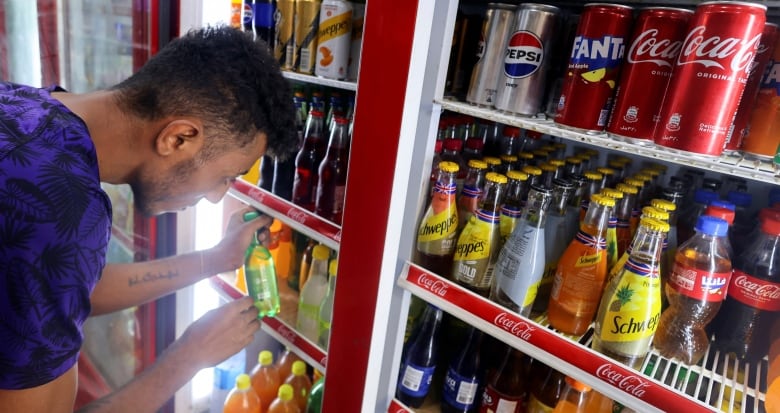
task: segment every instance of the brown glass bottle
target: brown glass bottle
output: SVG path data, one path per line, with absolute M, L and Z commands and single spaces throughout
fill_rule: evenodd
M 458 212 L 455 198 L 457 190 L 456 183 L 456 176 L 459 170 L 458 163 L 444 161 L 439 164 L 438 175 L 430 203 L 422 219 L 418 228 L 416 248 L 417 252 L 416 262 L 430 271 L 445 277 L 449 276 L 456 245 L 457 235 Z

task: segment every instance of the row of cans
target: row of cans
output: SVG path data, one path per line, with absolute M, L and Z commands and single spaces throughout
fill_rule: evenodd
M 357 2 L 342 0 L 243 0 L 240 19 L 233 17 L 232 22 L 240 21 L 245 31 L 252 31 L 257 38 L 267 42 L 282 70 L 292 71 L 337 80 L 356 80 L 362 43 L 363 23 L 365 12 L 365 2 Z M 233 5 L 233 15 L 240 11 Z M 234 0 L 236 4 L 242 0 Z
M 585 4 L 580 14 L 564 19 L 564 12 L 551 5 L 525 3 L 518 5 L 490 3 L 486 12 L 479 47 L 466 98 L 469 103 L 525 116 L 539 115 L 547 98 L 549 114 L 560 127 L 591 133 L 603 133 L 620 140 L 694 154 L 704 158 L 719 157 L 725 150 L 742 151 L 760 158 L 774 157 L 780 135 L 766 130 L 780 127 L 780 119 L 775 120 L 780 101 L 775 62 L 780 65 L 780 51 L 773 52 L 778 34 L 777 26 L 766 22 L 766 5 L 735 1 L 709 1 L 700 4 L 693 10 L 669 7 L 650 7 L 638 9 L 620 4 L 596 3 Z M 567 62 L 555 62 L 555 40 L 568 37 L 567 45 L 556 45 L 561 50 L 568 50 Z M 560 36 L 568 28 L 572 28 L 570 36 Z M 560 69 L 560 77 L 546 79 Z

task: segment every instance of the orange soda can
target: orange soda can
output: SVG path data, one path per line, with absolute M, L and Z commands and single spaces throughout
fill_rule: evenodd
M 775 46 L 771 59 L 763 75 L 757 97 L 752 114 L 748 133 L 743 144 L 743 152 L 749 157 L 760 159 L 770 159 L 775 156 L 780 139 L 780 41 Z

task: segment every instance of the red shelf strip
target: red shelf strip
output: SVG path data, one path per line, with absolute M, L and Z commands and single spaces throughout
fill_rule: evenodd
M 413 413 L 413 411 L 408 408 L 399 401 L 395 399 L 392 399 L 388 408 L 388 413 Z

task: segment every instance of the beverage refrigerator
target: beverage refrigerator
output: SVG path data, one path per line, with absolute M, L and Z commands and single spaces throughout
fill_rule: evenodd
M 563 128 L 544 115 L 522 117 L 465 103 L 462 96 L 452 95 L 450 82 L 462 75 L 447 72 L 464 69 L 466 87 L 471 69 L 452 66 L 463 42 L 461 15 L 478 15 L 470 24 L 480 25 L 486 9 L 486 2 L 449 0 L 385 2 L 370 0 L 366 6 L 359 76 L 356 82 L 342 82 L 285 72 L 291 81 L 357 91 L 343 224 L 339 227 L 244 180 L 237 181 L 228 194 L 277 218 L 299 231 L 338 251 L 339 263 L 331 338 L 327 352 L 295 331 L 294 303 L 283 304 L 279 317 L 263 319 L 263 329 L 325 374 L 324 412 L 376 412 L 439 411 L 435 399 L 414 410 L 395 398 L 407 323 L 413 296 L 433 305 L 505 343 L 583 383 L 634 411 L 726 411 L 763 412 L 766 395 L 768 359 L 751 365 L 712 350 L 699 365 L 687 366 L 664 358 L 652 350 L 640 370 L 634 370 L 590 349 L 592 329 L 582 337 L 570 338 L 554 331 L 544 321 L 525 318 L 477 295 L 436 274 L 432 274 L 413 262 L 417 229 L 426 204 L 439 122 L 444 116 L 453 114 L 518 127 L 532 140 L 566 144 L 567 150 L 595 149 L 602 164 L 611 155 L 627 156 L 638 163 L 649 162 L 664 164 L 671 175 L 683 168 L 695 169 L 710 177 L 743 179 L 756 204 L 765 205 L 767 193 L 779 183 L 775 165 L 730 154 L 713 159 L 621 142 L 607 137 L 604 133 L 586 133 Z M 212 278 L 213 285 L 229 297 L 241 297 L 228 278 L 217 276 Z M 699 1 L 654 1 L 651 4 L 694 9 Z M 777 19 L 780 2 L 768 1 L 767 21 Z M 549 1 L 545 3 L 575 10 L 583 5 L 578 2 Z M 650 3 L 637 1 L 617 1 L 638 9 Z

